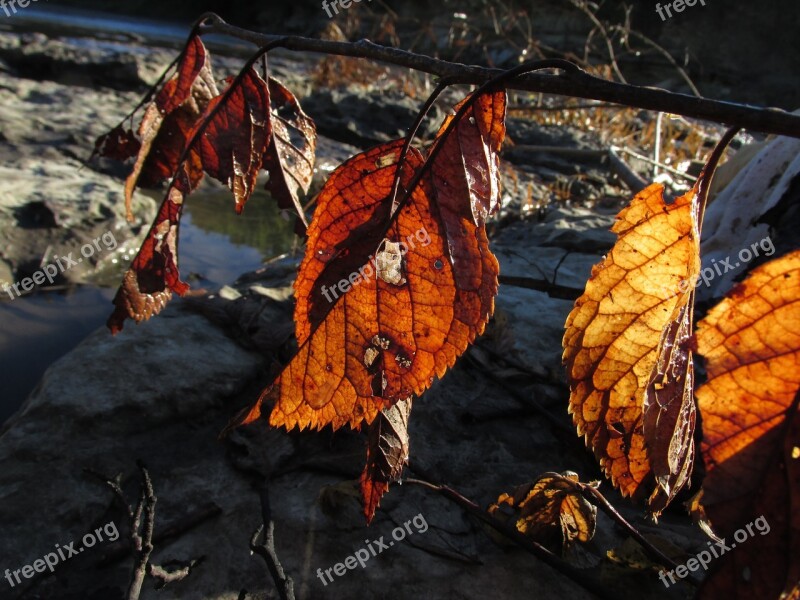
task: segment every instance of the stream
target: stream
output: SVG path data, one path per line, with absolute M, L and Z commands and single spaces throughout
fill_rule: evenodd
M 4 422 L 20 407 L 41 378 L 48 366 L 75 347 L 90 333 L 104 324 L 112 310 L 111 302 L 126 265 L 120 263 L 119 273 L 94 284 L 86 284 L 64 291 L 42 291 L 10 301 L 0 301 L 0 363 L 3 367 L 3 390 L 0 399 L 0 422 Z M 259 268 L 264 261 L 291 250 L 294 242 L 293 225 L 282 217 L 281 212 L 265 192 L 259 191 L 252 197 L 241 217 L 235 214 L 231 197 L 227 192 L 197 193 L 187 202 L 179 240 L 181 277 L 194 288 L 215 289 L 234 282 L 239 275 Z

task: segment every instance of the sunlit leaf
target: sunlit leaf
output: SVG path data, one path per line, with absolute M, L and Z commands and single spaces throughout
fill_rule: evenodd
M 706 474 L 701 491 L 692 506 L 695 516 L 706 522 L 731 545 L 733 533 L 762 517 L 761 531 L 748 536 L 722 557 L 718 568 L 701 590 L 702 598 L 774 598 L 800 584 L 800 454 L 800 256 L 799 250 L 758 267 L 698 324 L 698 351 L 705 358 L 709 380 L 696 391 L 703 431 L 701 450 L 706 466 Z

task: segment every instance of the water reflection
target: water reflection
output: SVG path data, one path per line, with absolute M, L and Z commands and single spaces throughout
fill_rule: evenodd
M 34 388 L 49 365 L 72 349 L 93 330 L 102 326 L 110 313 L 115 287 L 100 287 L 107 282 L 115 286 L 120 277 L 104 273 L 103 284 L 79 286 L 66 293 L 44 292 L 0 303 L 0 380 L 3 384 L 0 399 L 0 424 L 15 412 Z M 230 192 L 194 194 L 187 202 L 179 242 L 181 275 L 194 287 L 213 288 L 232 283 L 240 274 L 259 268 L 265 260 L 291 250 L 295 241 L 292 222 L 281 217 L 281 212 L 265 192 L 256 192 L 241 216 L 235 214 Z

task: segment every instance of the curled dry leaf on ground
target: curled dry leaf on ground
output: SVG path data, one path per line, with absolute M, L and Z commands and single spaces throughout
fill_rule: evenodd
M 544 474 L 534 482 L 517 487 L 511 495 L 505 493 L 500 495 L 497 501 L 488 508 L 489 513 L 500 520 L 511 524 L 521 533 L 553 549 L 559 549 L 565 554 L 575 542 L 589 542 L 594 535 L 596 527 L 597 508 L 584 497 L 580 488 L 573 483 L 579 481 L 578 475 L 572 472 L 565 472 L 559 476 Z
M 723 556 L 700 591 L 700 598 L 778 598 L 781 593 L 800 590 L 800 469 L 800 250 L 759 266 L 698 324 L 697 344 L 707 366 L 708 381 L 697 390 L 698 405 L 702 416 L 702 441 L 700 449 L 707 470 L 701 490 L 692 503 L 692 512 L 735 547 Z M 769 527 L 734 542 L 734 533 L 762 516 Z
M 175 74 L 155 94 L 155 99 L 148 104 L 136 135 L 120 126 L 98 139 L 95 148 L 97 154 L 120 160 L 137 156 L 126 182 L 126 202 L 128 206 L 135 187 L 140 183 L 147 186 L 158 185 L 171 178 L 165 197 L 148 234 L 124 279 L 114 301 L 116 309 L 107 322 L 112 332 L 120 332 L 127 317 L 140 322 L 159 312 L 175 292 L 182 296 L 190 288 L 179 277 L 177 254 L 180 219 L 185 198 L 197 187 L 205 173 L 227 185 L 233 191 L 236 213 L 241 213 L 254 190 L 259 172 L 265 168 L 270 174 L 268 188 L 281 207 L 297 212 L 300 232 L 304 230 L 305 220 L 300 199 L 310 185 L 315 153 L 316 135 L 313 122 L 302 110 L 296 98 L 284 85 L 270 77 L 265 81 L 256 71 L 251 60 L 237 76 L 227 79 L 227 87 L 221 94 L 217 91 L 207 51 L 198 36 L 192 35 L 178 61 Z

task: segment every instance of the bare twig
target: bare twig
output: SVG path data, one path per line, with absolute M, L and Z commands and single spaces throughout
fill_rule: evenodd
M 609 56 L 610 63 L 619 80 L 623 83 L 628 83 L 618 66 L 612 40 L 608 34 L 604 25 L 590 8 L 589 3 L 584 0 L 570 0 L 571 4 L 581 11 L 591 20 L 595 27 L 600 33 L 604 39 Z
M 176 521 L 165 526 L 156 528 L 153 537 L 154 546 L 175 538 L 205 522 L 218 516 L 222 513 L 221 508 L 213 502 L 209 502 Z M 131 553 L 130 543 L 121 540 L 109 547 L 97 564 L 98 567 L 107 566 L 125 558 Z
M 160 581 L 157 587 L 162 588 L 167 584 L 185 579 L 197 565 L 203 562 L 205 557 L 194 559 L 187 565 L 176 570 L 170 571 L 149 561 L 155 543 L 171 538 L 220 513 L 221 509 L 212 503 L 204 506 L 196 513 L 154 534 L 156 497 L 149 472 L 143 464 L 137 461 L 142 480 L 139 499 L 135 508 L 131 508 L 124 495 L 121 485 L 121 474 L 112 479 L 92 469 L 83 469 L 86 473 L 95 477 L 108 486 L 128 517 L 130 529 L 130 541 L 121 541 L 110 548 L 98 562 L 96 566 L 105 566 L 127 556 L 133 551 L 135 564 L 126 598 L 128 600 L 138 600 L 147 574 Z
M 272 519 L 268 488 L 268 484 L 265 480 L 260 493 L 263 525 L 253 534 L 250 543 L 250 548 L 252 552 L 262 557 L 266 564 L 282 600 L 295 600 L 293 579 L 286 575 L 278 557 L 275 547 L 274 530 L 274 523 Z M 262 533 L 264 538 L 262 543 L 257 542 Z
M 684 68 L 680 66 L 668 51 L 646 35 L 629 28 L 631 27 L 624 28 L 618 26 L 612 26 L 612 30 L 623 32 L 626 37 L 631 35 L 638 38 L 658 52 L 675 68 L 691 90 L 694 95 L 698 97 L 702 97 L 702 95 Z
M 668 165 L 661 163 L 656 163 L 653 159 L 623 147 L 611 146 L 611 151 L 618 153 L 624 153 L 637 159 L 650 164 L 657 164 L 661 170 L 666 171 L 690 181 L 694 182 L 697 178 L 685 172 L 680 171 Z
M 139 463 L 142 479 L 142 489 L 140 499 L 134 512 L 134 518 L 131 535 L 136 561 L 131 583 L 127 595 L 127 600 L 139 600 L 142 586 L 148 570 L 148 565 L 153 548 L 152 540 L 155 514 L 156 498 L 149 473 L 143 464 Z
M 633 194 L 636 194 L 648 186 L 648 182 L 642 178 L 624 161 L 619 156 L 613 147 L 608 150 L 609 161 L 611 169 L 627 186 Z
M 148 574 L 159 581 L 156 587 L 160 589 L 171 583 L 179 582 L 188 577 L 193 569 L 206 559 L 202 555 L 200 558 L 192 560 L 188 565 L 171 571 L 164 568 L 158 565 L 148 564 Z
M 576 70 L 555 75 L 538 73 L 522 75 L 507 83 L 508 88 L 590 99 L 733 125 L 756 131 L 800 138 L 800 117 L 778 109 L 768 109 L 695 97 L 650 87 L 636 86 L 604 80 L 587 74 L 575 66 Z M 356 42 L 338 42 L 301 37 L 260 34 L 230 25 L 216 15 L 208 13 L 199 29 L 202 34 L 214 33 L 225 35 L 248 41 L 260 47 L 270 45 L 288 50 L 365 58 L 396 65 L 450 79 L 454 83 L 480 85 L 502 73 L 502 70 L 454 63 L 363 40 Z

